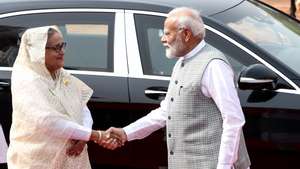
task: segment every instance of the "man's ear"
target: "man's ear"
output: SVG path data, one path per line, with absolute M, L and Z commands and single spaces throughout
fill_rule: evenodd
M 182 31 L 184 31 L 184 35 L 185 35 L 184 41 L 187 42 L 191 39 L 192 35 L 192 31 L 189 29 L 186 28 Z

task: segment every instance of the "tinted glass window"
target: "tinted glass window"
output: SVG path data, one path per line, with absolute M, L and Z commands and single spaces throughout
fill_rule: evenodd
M 139 46 L 140 53 L 143 69 L 144 74 L 151 75 L 170 76 L 172 71 L 173 66 L 176 61 L 175 59 L 171 60 L 166 58 L 165 54 L 165 50 L 160 41 L 160 38 L 163 32 L 163 27 L 164 17 L 153 16 L 139 15 L 135 15 L 136 24 Z M 242 70 L 251 65 L 259 62 L 249 54 L 245 52 L 241 49 L 224 38 L 213 32 L 209 30 L 206 30 L 206 35 L 205 39 L 206 43 L 210 44 L 224 54 L 228 60 L 235 73 L 236 79 Z M 279 81 L 287 87 L 284 88 L 291 88 L 285 81 L 280 78 Z
M 21 33 L 25 30 L 24 28 L 14 27 L 4 26 L 0 26 L 0 66 L 9 67 L 11 67 L 12 66 L 14 62 L 18 52 L 20 39 L 21 37 Z
M 209 30 L 206 30 L 206 39 L 205 37 L 206 42 L 213 46 L 222 52 L 226 57 L 230 63 L 235 73 L 235 74 L 236 81 L 241 71 L 252 64 L 261 63 L 258 61 L 250 55 L 224 38 L 220 36 Z M 278 82 L 278 87 L 281 88 L 292 89 L 292 87 L 286 81 L 279 77 Z
M 163 25 L 165 18 L 157 16 L 139 15 L 135 15 L 135 19 L 139 46 L 139 50 L 141 58 L 143 70 L 144 74 L 150 75 L 171 76 L 172 68 L 176 61 L 175 59 L 171 60 L 166 58 L 165 54 L 165 50 L 160 40 L 163 33 Z
M 105 24 L 68 24 L 59 27 L 62 32 L 65 40 L 67 42 L 67 46 L 65 54 L 65 68 L 70 69 L 93 70 L 97 70 L 99 69 L 104 70 L 108 70 L 110 66 L 109 63 L 109 59 L 108 52 L 109 48 L 108 44 L 109 36 L 109 30 L 108 32 L 109 25 Z
M 151 75 L 155 75 L 170 76 L 172 71 L 173 66 L 176 61 L 175 59 L 171 60 L 166 58 L 165 54 L 165 50 L 163 46 L 160 41 L 160 38 L 163 32 L 163 23 L 165 18 L 156 16 L 139 15 L 135 15 L 138 39 L 139 43 L 139 47 L 142 63 L 144 74 Z M 255 59 L 250 56 L 246 54 L 223 38 L 207 30 L 205 39 L 207 43 L 213 46 L 219 50 L 226 55 L 228 60 L 231 64 L 236 74 L 237 74 L 244 68 L 252 64 L 257 63 Z
M 20 39 L 20 33 L 26 29 L 21 29 L 18 27 L 27 27 L 25 28 L 52 25 L 57 25 L 63 34 L 64 38 L 67 43 L 67 46 L 65 56 L 65 67 L 68 69 L 82 70 L 113 71 L 113 60 L 114 18 L 114 13 L 53 13 L 49 14 L 40 14 L 19 16 L 0 19 L 0 24 L 4 28 L 8 29 L 0 31 L 0 36 L 1 40 L 0 45 L 0 66 L 11 66 L 17 53 L 18 45 L 18 39 Z M 10 49 L 11 48 L 16 48 L 16 50 Z M 2 41 L 3 38 L 7 41 Z
M 207 43 L 213 46 L 219 50 L 223 53 L 224 53 L 231 65 L 236 75 L 238 75 L 240 71 L 252 64 L 258 63 L 258 61 L 248 54 L 243 51 L 239 48 L 234 45 L 225 39 L 209 30 L 206 30 L 206 35 L 205 39 Z
M 217 19 L 225 23 L 229 27 L 233 29 L 239 33 L 250 41 L 254 43 L 264 50 L 269 53 L 288 67 L 299 74 L 300 74 L 300 68 L 298 63 L 300 62 L 300 57 L 298 57 L 300 52 L 299 43 L 300 45 L 300 26 L 298 22 L 275 10 L 264 5 L 256 1 L 245 1 L 236 7 L 214 16 Z

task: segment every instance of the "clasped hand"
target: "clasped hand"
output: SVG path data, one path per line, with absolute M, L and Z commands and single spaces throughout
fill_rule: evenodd
M 113 150 L 124 145 L 127 140 L 127 138 L 126 134 L 122 128 L 118 128 L 112 127 L 105 131 L 99 131 L 101 130 L 96 131 L 98 134 L 97 139 L 94 139 L 93 141 L 98 144 L 105 148 L 112 150 Z M 93 132 L 92 133 L 93 135 Z
M 90 141 L 92 141 L 101 146 L 107 149 L 113 150 L 124 145 L 127 140 L 127 136 L 123 129 L 122 128 L 118 128 L 112 127 L 105 131 L 97 130 L 92 130 L 92 133 L 90 137 Z M 72 156 L 79 156 L 83 150 L 86 144 L 86 141 L 74 140 L 70 140 L 71 142 L 71 146 L 66 150 L 67 155 Z

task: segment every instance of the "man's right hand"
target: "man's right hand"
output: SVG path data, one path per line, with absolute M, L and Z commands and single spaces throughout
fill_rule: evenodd
M 99 144 L 105 148 L 112 150 L 113 150 L 124 145 L 127 140 L 127 136 L 124 130 L 121 128 L 110 127 L 109 129 L 105 131 L 105 135 L 107 135 L 111 138 L 101 141 Z

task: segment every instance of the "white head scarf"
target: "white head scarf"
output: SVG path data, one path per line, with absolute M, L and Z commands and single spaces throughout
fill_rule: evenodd
M 82 125 L 83 123 L 83 116 L 82 111 L 92 94 L 92 90 L 88 86 L 78 79 L 68 73 L 62 68 L 58 72 L 57 78 L 53 80 L 45 65 L 45 48 L 48 38 L 48 32 L 51 27 L 59 32 L 58 28 L 51 26 L 43 27 L 29 29 L 23 34 L 18 55 L 13 67 L 12 78 L 12 84 L 13 120 L 10 135 L 10 144 L 7 157 L 8 167 L 14 169 L 39 169 L 43 168 L 54 169 L 73 169 L 90 168 L 88 157 L 86 148 L 79 157 L 74 158 L 66 156 L 66 150 L 70 143 L 69 141 L 71 133 L 68 126 L 57 129 L 56 122 L 62 119 L 75 122 Z M 61 137 L 57 137 L 52 131 L 62 132 Z
M 45 49 L 48 38 L 48 32 L 50 28 L 54 29 L 55 30 L 60 33 L 60 32 L 57 27 L 53 26 L 49 26 L 45 27 L 41 27 L 29 29 L 24 33 L 22 37 L 18 55 L 14 64 L 14 69 L 21 67 L 26 67 L 33 70 L 34 71 L 39 74 L 46 76 L 50 75 L 48 70 L 46 69 L 45 62 Z

